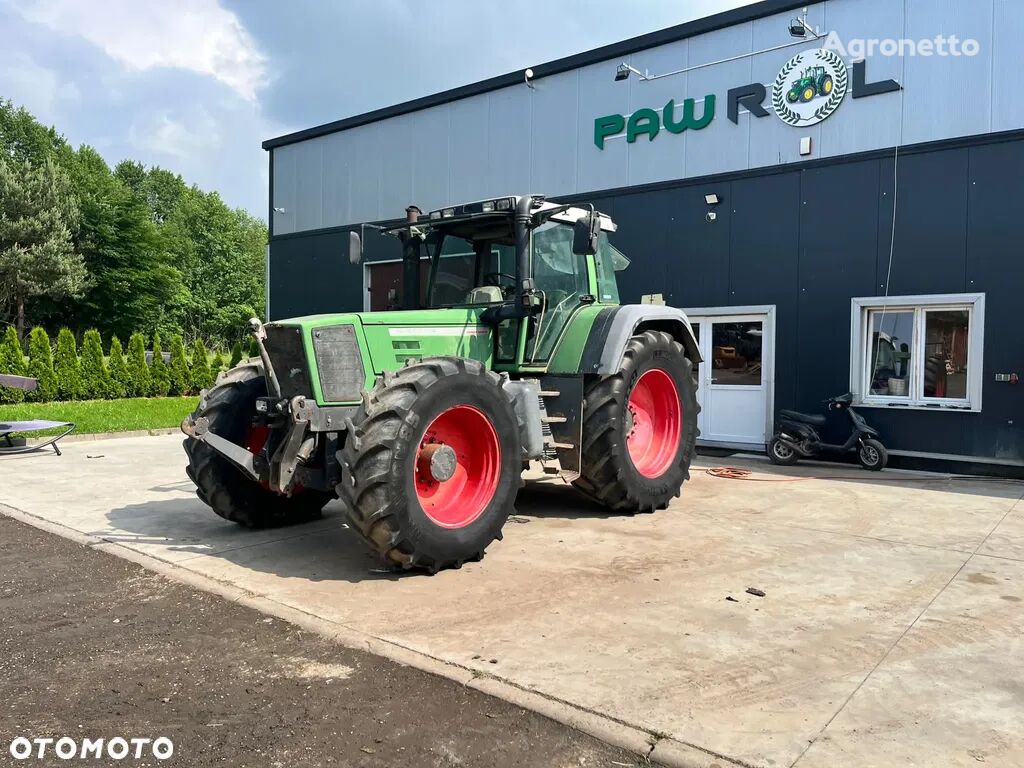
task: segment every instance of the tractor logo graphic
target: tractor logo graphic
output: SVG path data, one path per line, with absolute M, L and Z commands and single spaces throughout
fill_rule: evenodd
M 845 64 L 837 53 L 826 48 L 803 52 L 789 60 L 782 68 L 774 83 L 772 91 L 772 103 L 776 113 L 787 124 L 800 127 L 817 124 L 831 115 L 840 105 L 845 97 L 848 85 L 848 72 Z

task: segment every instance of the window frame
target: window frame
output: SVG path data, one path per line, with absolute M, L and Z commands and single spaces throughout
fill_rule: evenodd
M 886 407 L 916 410 L 934 410 L 980 412 L 982 408 L 984 333 L 984 293 L 966 293 L 878 297 L 858 297 L 851 300 L 850 390 L 854 395 L 856 405 L 870 407 Z M 924 340 L 928 313 L 936 311 L 964 311 L 968 314 L 967 397 L 957 399 L 924 396 L 925 346 Z M 873 313 L 880 310 L 891 312 L 913 312 L 913 331 L 907 396 L 871 395 L 868 377 L 871 366 L 871 336 L 869 324 Z

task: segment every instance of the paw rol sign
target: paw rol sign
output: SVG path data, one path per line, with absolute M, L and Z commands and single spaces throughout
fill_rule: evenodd
M 901 86 L 893 79 L 867 83 L 866 63 L 858 60 L 848 69 L 839 54 L 827 48 L 800 52 L 783 65 L 771 86 L 771 106 L 777 117 L 787 124 L 796 127 L 804 127 L 816 124 L 826 119 L 838 109 L 849 91 L 854 99 L 882 94 L 900 90 Z M 635 143 L 641 136 L 652 142 L 663 130 L 675 135 L 688 130 L 702 130 L 712 123 L 715 116 L 716 94 L 708 94 L 700 102 L 687 98 L 679 105 L 672 99 L 660 109 L 640 108 L 627 117 L 621 114 L 605 115 L 594 120 L 594 145 L 601 150 L 605 149 L 605 140 L 625 134 L 627 143 Z M 766 86 L 761 82 L 730 88 L 726 95 L 727 118 L 738 125 L 739 110 L 742 106 L 755 118 L 767 117 L 771 113 L 763 106 L 769 95 Z

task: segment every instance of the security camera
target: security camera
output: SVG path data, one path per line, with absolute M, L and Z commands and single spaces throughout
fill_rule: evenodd
M 717 218 L 717 214 L 713 211 L 707 212 L 705 217 L 707 222 L 714 222 Z
M 531 68 L 527 68 L 525 71 L 525 77 L 528 79 L 533 77 L 534 76 L 534 72 Z

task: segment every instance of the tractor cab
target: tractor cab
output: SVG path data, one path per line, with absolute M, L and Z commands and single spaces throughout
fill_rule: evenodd
M 591 304 L 618 305 L 619 297 L 615 273 L 626 268 L 630 261 L 609 242 L 607 234 L 617 229 L 610 217 L 587 207 L 558 204 L 537 196 L 502 198 L 435 210 L 424 216 L 415 211 L 413 220 L 385 230 L 403 239 L 406 266 L 404 295 L 414 300 L 417 294 L 407 286 L 419 284 L 419 269 L 424 249 L 429 270 L 425 306 L 410 309 L 484 308 L 480 320 L 496 329 L 495 362 L 499 364 L 541 365 L 549 359 L 560 336 L 577 310 Z

